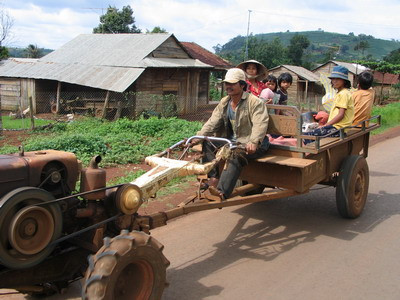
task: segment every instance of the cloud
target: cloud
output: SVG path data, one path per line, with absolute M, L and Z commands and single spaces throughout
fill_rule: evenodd
M 346 34 L 353 31 L 356 35 L 362 33 L 385 39 L 400 39 L 400 26 L 398 21 L 399 1 L 395 0 L 385 0 L 380 3 L 370 0 L 355 0 L 345 3 L 308 0 L 267 1 L 262 4 L 257 0 L 132 0 L 128 1 L 84 0 L 57 1 L 47 0 L 8 0 L 3 3 L 9 10 L 11 15 L 15 20 L 14 25 L 15 45 L 26 47 L 30 42 L 42 47 L 56 49 L 78 35 L 84 33 L 91 33 L 93 28 L 99 24 L 99 17 L 109 5 L 114 6 L 120 9 L 124 6 L 130 5 L 134 11 L 135 25 L 143 31 L 159 26 L 174 34 L 179 40 L 195 42 L 210 50 L 217 44 L 223 45 L 233 38 L 239 35 L 245 36 L 247 32 L 248 18 L 248 10 L 252 10 L 250 17 L 250 32 L 254 34 L 273 32 L 317 30 L 319 28 L 326 31 L 335 32 Z
M 90 33 L 92 28 L 90 27 L 92 23 L 98 22 L 98 15 L 92 12 L 80 13 L 67 8 L 61 9 L 54 12 L 47 11 L 36 5 L 30 4 L 24 9 L 9 9 L 10 15 L 15 19 L 14 23 L 13 32 L 14 36 L 13 43 L 17 46 L 25 47 L 29 44 L 36 44 L 40 47 L 50 48 L 53 49 L 59 47 L 71 39 L 82 33 Z

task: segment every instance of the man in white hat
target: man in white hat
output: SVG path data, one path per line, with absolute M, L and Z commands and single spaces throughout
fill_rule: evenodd
M 209 189 L 211 193 L 218 196 L 222 199 L 229 198 L 240 175 L 242 168 L 246 165 L 248 160 L 257 158 L 265 154 L 269 146 L 269 142 L 266 134 L 269 118 L 266 106 L 259 98 L 249 93 L 245 92 L 247 87 L 246 80 L 246 76 L 243 70 L 238 68 L 233 68 L 228 70 L 223 81 L 228 96 L 222 98 L 209 119 L 198 133 L 198 135 L 209 136 L 217 136 L 224 137 L 245 145 L 246 152 L 245 159 L 238 158 L 234 158 L 228 163 L 228 168 L 219 175 L 217 169 L 212 170 L 208 175 L 209 179 Z M 208 142 L 203 142 L 203 147 L 204 155 L 203 162 L 207 162 L 215 158 L 214 149 Z

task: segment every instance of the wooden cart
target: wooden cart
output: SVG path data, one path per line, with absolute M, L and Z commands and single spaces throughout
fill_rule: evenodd
M 341 216 L 347 218 L 355 218 L 360 215 L 365 205 L 368 192 L 369 180 L 369 173 L 367 161 L 370 132 L 380 126 L 380 116 L 376 116 L 353 127 L 340 130 L 340 137 L 318 137 L 302 135 L 302 119 L 301 114 L 296 107 L 268 105 L 269 109 L 279 108 L 287 111 L 291 115 L 280 115 L 270 114 L 268 133 L 285 136 L 290 136 L 296 138 L 296 146 L 271 145 L 266 155 L 249 163 L 243 170 L 240 179 L 248 184 L 236 188 L 229 199 L 222 201 L 215 201 L 208 199 L 200 190 L 179 206 L 168 211 L 138 218 L 140 224 L 147 230 L 165 225 L 169 220 L 187 213 L 215 208 L 258 202 L 292 196 L 309 192 L 311 187 L 317 184 L 327 185 L 336 187 L 336 199 L 338 211 Z M 303 142 L 304 139 L 316 140 L 304 146 Z M 165 151 L 160 155 L 166 155 L 170 151 Z M 174 146 L 168 150 L 173 150 Z

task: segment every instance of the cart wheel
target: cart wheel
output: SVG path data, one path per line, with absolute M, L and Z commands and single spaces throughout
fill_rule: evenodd
M 51 108 L 50 106 L 51 113 L 56 114 L 57 114 L 57 107 L 56 103 L 51 104 Z
M 336 190 L 336 202 L 338 211 L 341 216 L 345 218 L 356 218 L 360 216 L 365 205 L 368 193 L 369 181 L 369 171 L 367 163 L 364 157 L 356 155 L 352 155 L 345 159 L 340 170 Z
M 120 235 L 112 239 L 104 238 L 104 246 L 94 255 L 89 257 L 89 266 L 85 278 L 82 299 L 86 299 L 90 300 L 97 299 L 117 300 L 138 299 L 160 299 L 166 284 L 166 272 L 169 262 L 162 253 L 163 247 L 157 240 L 142 232 L 130 232 L 123 230 Z

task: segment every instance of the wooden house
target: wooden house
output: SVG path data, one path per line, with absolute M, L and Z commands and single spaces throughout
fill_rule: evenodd
M 76 111 L 89 109 L 104 116 L 108 110 L 116 110 L 118 117 L 122 110 L 128 110 L 129 115 L 136 115 L 147 110 L 161 111 L 165 105 L 163 96 L 171 95 L 176 99 L 174 108 L 177 114 L 195 113 L 200 102 L 204 102 L 208 93 L 207 73 L 215 68 L 194 58 L 173 34 L 161 33 L 159 34 L 82 34 L 51 53 L 37 60 L 10 59 L 0 62 L 0 95 L 2 99 L 2 109 L 25 109 L 29 103 L 28 98 L 33 97 L 33 110 L 38 113 L 60 111 L 62 107 L 72 107 Z
M 302 67 L 290 65 L 280 65 L 269 70 L 269 73 L 277 77 L 281 74 L 286 72 L 292 75 L 293 79 L 292 84 L 288 90 L 288 96 L 289 102 L 296 103 L 299 107 L 303 104 L 307 104 L 316 102 L 316 100 L 321 98 L 324 94 L 324 89 L 319 83 L 319 76 L 308 70 Z
M 181 42 L 181 43 L 192 57 L 208 65 L 214 66 L 212 71 L 220 72 L 222 71 L 224 72 L 228 69 L 234 67 L 231 63 L 227 61 L 215 54 L 205 49 L 199 45 L 193 42 Z M 200 82 L 198 104 L 199 106 L 209 104 L 209 92 L 210 73 L 208 70 L 200 71 Z
M 355 87 L 357 86 L 357 75 L 366 70 L 367 68 L 364 66 L 357 64 L 356 64 L 345 62 L 331 60 L 323 64 L 312 70 L 312 72 L 318 74 L 322 73 L 328 76 L 332 71 L 334 66 L 340 65 L 346 67 L 349 71 L 349 82 L 350 80 L 352 86 Z
M 374 77 L 374 85 L 375 93 L 376 97 L 382 98 L 386 96 L 389 97 L 391 96 L 392 89 L 391 89 L 393 85 L 398 84 L 400 81 L 399 74 L 384 73 L 377 71 L 373 71 Z

